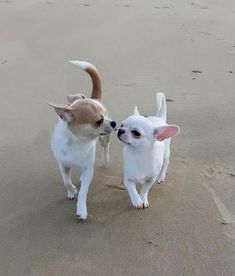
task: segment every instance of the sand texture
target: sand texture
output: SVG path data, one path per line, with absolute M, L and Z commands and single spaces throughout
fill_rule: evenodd
M 0 152 L 0 276 L 42 276 L 105 275 L 192 276 L 230 276 L 235 275 L 235 77 L 235 1 L 201 0 L 181 1 L 103 0 L 99 1 L 89 0 L 49 0 L 0 0 L 0 90 L 1 96 L 0 121 L 1 125 Z M 95 64 L 101 73 L 103 86 L 103 101 L 120 126 L 122 120 L 131 114 L 135 104 L 143 115 L 153 115 L 155 108 L 155 92 L 164 92 L 168 100 L 168 123 L 177 124 L 181 127 L 181 134 L 172 140 L 172 155 L 166 181 L 163 185 L 154 185 L 150 193 L 150 208 L 146 210 L 135 210 L 131 206 L 128 194 L 122 187 L 122 143 L 114 136 L 112 140 L 109 169 L 100 168 L 100 148 L 97 149 L 97 160 L 95 176 L 88 195 L 88 219 L 84 224 L 78 221 L 75 214 L 75 201 L 68 201 L 59 171 L 50 149 L 50 137 L 57 118 L 55 113 L 46 102 L 66 103 L 66 95 L 73 93 L 84 93 L 89 97 L 91 89 L 91 81 L 86 74 L 67 62 L 72 59 L 86 60 Z M 79 187 L 79 172 L 73 171 L 73 182 Z

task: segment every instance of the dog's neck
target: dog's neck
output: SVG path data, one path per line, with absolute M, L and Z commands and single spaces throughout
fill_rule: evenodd
M 58 122 L 69 135 L 75 137 L 73 138 L 78 139 L 85 142 L 85 141 L 89 142 L 88 141 L 94 140 L 98 138 L 97 135 L 91 134 L 93 133 L 88 133 L 86 130 L 86 126 L 85 124 L 75 128 L 73 127 L 67 122 L 61 119 L 59 119 L 59 122 Z
M 155 149 L 154 144 L 149 143 L 149 144 L 139 147 L 134 147 L 126 145 L 125 144 L 124 151 L 124 168 L 125 174 L 131 177 L 138 179 L 141 183 L 142 179 L 151 175 L 155 172 L 155 158 L 156 153 Z
M 146 159 L 146 162 L 148 159 L 148 162 L 153 159 L 153 157 L 155 153 L 154 148 L 155 142 L 151 142 L 153 143 L 146 144 L 142 146 L 134 147 L 135 146 L 125 145 L 124 147 L 124 151 L 126 155 L 132 156 L 137 159 L 136 161 L 140 159 L 141 160 L 142 160 L 141 162 Z
M 127 151 L 134 154 L 136 153 L 137 154 L 144 154 L 145 152 L 148 153 L 152 151 L 153 147 L 156 142 L 157 141 L 154 141 L 150 142 L 140 146 L 141 145 L 136 146 L 132 145 L 127 145 L 125 144 L 124 146 Z

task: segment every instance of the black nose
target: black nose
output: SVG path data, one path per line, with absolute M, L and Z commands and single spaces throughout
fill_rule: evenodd
M 116 122 L 114 121 L 113 120 L 110 124 L 113 129 L 116 127 Z
M 123 129 L 119 129 L 118 132 L 118 136 L 120 136 L 125 133 L 125 130 Z

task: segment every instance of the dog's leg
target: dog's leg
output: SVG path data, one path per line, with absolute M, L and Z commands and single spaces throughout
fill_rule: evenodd
M 157 178 L 157 183 L 161 184 L 162 183 L 164 182 L 166 174 L 167 169 L 169 164 L 170 154 L 170 147 L 171 139 L 168 139 L 164 141 L 165 145 L 164 155 L 163 160 L 163 164 L 160 172 L 158 177 Z
M 143 207 L 143 203 L 136 189 L 136 184 L 134 182 L 124 178 L 124 184 L 127 189 L 129 193 L 132 204 L 132 205 L 138 209 L 144 208 Z
M 67 191 L 67 195 L 68 199 L 74 199 L 77 194 L 77 190 L 75 186 L 72 184 L 71 177 L 71 168 L 67 167 L 65 167 L 61 164 L 59 162 L 59 166 L 63 180 L 65 188 L 66 186 Z
M 82 182 L 83 178 L 83 171 L 80 176 L 80 184 Z
M 106 167 L 109 163 L 109 147 L 110 143 L 111 135 L 102 135 L 104 136 L 100 136 L 99 139 L 101 145 L 103 149 L 102 154 L 102 166 Z
M 82 171 L 81 185 L 80 190 L 78 194 L 77 209 L 76 213 L 80 220 L 86 220 L 88 215 L 87 211 L 87 207 L 86 203 L 87 199 L 87 195 L 89 188 L 90 185 L 92 181 L 94 173 L 94 169 L 93 167 L 91 168 L 86 168 L 86 169 Z
M 156 179 L 155 177 L 154 179 L 152 179 L 144 184 L 143 185 L 141 189 L 140 196 L 143 202 L 143 208 L 148 208 L 149 206 L 148 197 L 148 193 L 153 184 L 155 183 Z

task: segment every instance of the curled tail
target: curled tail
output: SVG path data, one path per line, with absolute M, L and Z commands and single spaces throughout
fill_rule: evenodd
M 69 61 L 70 63 L 83 70 L 87 72 L 90 76 L 92 80 L 92 86 L 93 84 L 91 98 L 96 99 L 101 99 L 102 95 L 102 89 L 100 76 L 98 71 L 95 66 L 85 61 L 79 61 L 73 60 L 75 61 Z
M 166 120 L 166 116 L 167 110 L 166 105 L 166 101 L 164 93 L 156 93 L 156 104 L 157 108 L 156 111 L 156 116 L 162 118 L 165 122 Z

